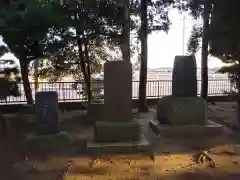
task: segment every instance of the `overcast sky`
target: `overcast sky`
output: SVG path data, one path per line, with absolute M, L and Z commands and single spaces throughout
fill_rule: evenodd
M 201 23 L 201 21 L 197 21 L 192 19 L 191 17 L 186 15 L 184 37 L 184 41 L 183 40 L 183 15 L 180 15 L 177 10 L 171 10 L 169 13 L 170 18 L 172 23 L 171 27 L 168 33 L 167 34 L 164 32 L 160 32 L 149 35 L 148 40 L 148 68 L 173 67 L 174 56 L 178 55 L 182 55 L 183 54 L 183 41 L 185 46 L 185 55 L 187 52 L 187 44 L 189 37 L 191 33 L 192 26 L 196 23 Z M 215 67 L 220 67 L 223 65 L 220 60 L 219 60 L 215 58 L 209 57 L 209 66 L 210 68 Z M 200 50 L 196 55 L 197 63 L 198 67 L 202 67 L 200 62 L 201 58 Z M 3 58 L 12 59 L 16 59 L 13 54 L 6 54 Z M 2 44 L 3 43 L 0 37 L 0 44 Z
M 177 55 L 182 55 L 183 53 L 183 42 L 184 42 L 185 46 L 184 45 L 185 53 L 186 55 L 187 51 L 187 44 L 191 33 L 192 27 L 195 23 L 202 24 L 201 20 L 196 21 L 186 14 L 185 15 L 186 19 L 185 20 L 185 36 L 184 41 L 183 40 L 183 15 L 180 15 L 177 10 L 171 10 L 169 13 L 170 19 L 172 23 L 171 27 L 168 33 L 162 32 L 156 33 L 149 36 L 148 41 L 148 67 L 150 68 L 165 67 L 172 67 L 173 65 L 174 57 Z M 212 57 L 209 57 L 209 66 L 210 68 L 215 67 L 220 67 L 223 65 L 220 60 L 217 59 Z M 197 63 L 198 67 L 201 67 L 201 62 L 200 64 L 201 56 L 201 52 L 199 49 L 199 51 L 196 55 Z

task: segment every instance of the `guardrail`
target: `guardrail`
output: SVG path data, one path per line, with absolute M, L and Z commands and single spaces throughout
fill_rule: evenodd
M 76 82 L 57 82 L 53 83 L 45 82 L 40 82 L 37 90 L 35 90 L 35 83 L 31 82 L 32 93 L 34 98 L 36 92 L 41 91 L 58 91 L 58 96 L 59 102 L 76 102 L 85 100 L 85 96 L 80 93 L 78 88 L 76 88 Z M 147 81 L 147 98 L 159 98 L 167 95 L 171 95 L 172 85 L 172 80 L 156 80 L 152 81 Z M 232 85 L 228 79 L 217 79 L 213 80 L 209 80 L 209 85 L 208 92 L 209 96 L 213 96 L 226 94 L 227 92 L 231 92 L 233 89 Z M 1 104 L 25 104 L 26 102 L 23 86 L 24 85 L 20 84 L 20 90 L 22 94 L 20 97 L 8 97 L 6 100 L 2 100 Z M 138 99 L 138 93 L 139 81 L 133 81 L 132 91 L 132 95 L 133 99 Z M 95 90 L 100 88 L 101 90 L 103 87 L 103 81 L 95 81 L 92 85 Z M 200 81 L 198 81 L 198 93 L 200 93 Z M 81 86 L 84 82 L 78 82 Z

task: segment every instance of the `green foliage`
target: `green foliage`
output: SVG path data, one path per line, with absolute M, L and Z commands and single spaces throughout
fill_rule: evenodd
M 202 26 L 194 25 L 189 39 L 188 46 L 188 51 L 190 54 L 194 54 L 199 50 L 201 42 L 202 36 L 203 31 Z
M 214 56 L 222 60 L 223 63 L 229 64 L 229 66 L 225 66 L 221 68 L 219 72 L 226 73 L 228 74 L 230 79 L 232 83 L 235 83 L 238 78 L 239 80 L 240 66 L 239 67 L 240 59 L 240 26 L 239 22 L 240 18 L 240 11 L 239 13 L 240 1 L 238 0 L 230 0 L 226 1 L 214 0 L 209 0 L 212 7 L 211 11 L 209 33 L 208 31 L 209 41 L 209 53 Z M 202 36 L 202 28 L 198 28 L 194 27 L 190 39 L 188 48 L 189 52 L 194 54 L 198 50 Z M 203 4 L 205 0 L 191 0 L 195 2 L 195 7 L 191 9 L 192 14 L 195 14 L 197 18 L 202 14 L 203 10 Z
M 210 35 L 211 38 L 210 43 L 210 53 L 228 63 L 233 61 L 240 60 L 240 51 L 239 47 L 240 43 L 240 23 L 239 25 L 240 15 L 239 9 L 240 5 L 240 1 L 234 0 L 229 0 L 227 1 L 216 1 L 216 4 L 213 9 L 211 17 L 211 21 L 210 28 L 211 28 Z
M 92 93 L 93 100 L 97 100 L 104 99 L 104 95 L 103 88 L 104 90 L 103 84 L 105 84 L 101 81 L 99 81 L 93 80 Z M 83 99 L 87 100 L 87 94 L 85 89 L 83 88 L 84 91 L 82 93 Z
M 58 12 L 59 6 L 56 4 L 49 1 L 37 0 L 24 0 L 26 1 L 19 0 L 14 1 L 8 1 L 0 2 L 0 34 L 3 36 L 5 41 L 17 57 L 26 57 L 27 58 L 23 60 L 28 64 L 31 60 L 42 56 L 46 52 L 47 48 L 47 43 L 49 40 L 47 36 L 49 29 L 59 25 L 57 24 L 60 23 L 60 17 Z M 21 62 L 22 58 L 20 58 Z
M 124 8 L 123 4 L 116 0 L 95 1 L 97 0 L 79 1 L 75 0 L 69 1 L 65 1 L 57 0 L 53 1 L 39 0 L 16 0 L 14 1 L 7 1 L 0 2 L 0 33 L 13 53 L 20 59 L 21 63 L 28 64 L 35 59 L 48 59 L 50 67 L 42 69 L 39 76 L 51 77 L 50 74 L 54 77 L 69 73 L 76 77 L 80 77 L 79 68 L 79 61 L 80 61 L 76 47 L 78 38 L 83 42 L 88 41 L 89 47 L 89 56 L 91 63 L 91 70 L 96 73 L 102 71 L 102 62 L 114 58 L 111 54 L 111 51 L 118 51 L 119 47 L 122 42 L 122 27 L 125 22 L 124 17 Z M 173 5 L 179 5 L 178 1 L 168 0 L 158 0 L 156 1 L 149 1 L 148 11 L 149 33 L 153 31 L 160 30 L 168 31 L 170 25 L 170 21 L 168 17 L 168 8 Z M 140 5 L 138 0 L 131 0 L 130 5 L 131 20 L 130 22 L 132 32 L 140 32 Z M 137 43 L 136 45 L 131 45 L 132 54 L 139 52 Z M 58 69 L 58 64 L 63 64 L 63 68 Z M 69 63 L 64 65 L 64 60 Z M 60 69 L 61 73 L 58 72 Z
M 80 64 L 80 60 L 78 56 L 78 53 L 75 47 L 68 46 L 59 50 L 59 51 L 51 55 L 46 59 L 42 59 L 40 65 L 38 72 L 39 78 L 44 79 L 46 79 L 56 81 L 60 78 L 64 76 L 70 75 L 75 79 L 77 80 L 82 79 L 81 69 Z M 88 47 L 89 59 L 91 63 L 91 71 L 93 75 L 96 74 L 101 73 L 103 69 L 103 64 L 104 62 L 112 59 L 113 55 L 108 52 L 108 49 L 109 45 L 105 42 L 102 40 L 95 39 L 97 40 L 91 40 Z M 61 63 L 61 67 L 56 66 L 56 62 L 62 61 L 63 60 L 66 62 L 62 64 Z
M 240 5 L 240 1 L 235 0 L 223 1 L 211 0 L 212 6 L 210 23 L 209 36 L 210 54 L 221 59 L 224 63 L 231 63 L 235 61 L 240 59 L 239 53 L 240 33 L 240 26 L 239 21 L 240 17 L 240 13 L 238 9 Z M 190 38 L 189 46 L 189 50 L 191 53 L 195 53 L 200 44 L 199 41 L 202 36 L 202 28 L 194 26 L 193 28 L 192 35 Z M 204 1 L 196 0 L 191 0 L 197 2 L 195 7 L 192 11 L 196 14 L 202 14 L 202 6 Z
M 87 41 L 89 45 L 89 56 L 91 64 L 91 70 L 93 73 L 98 73 L 102 71 L 102 65 L 105 61 L 116 58 L 120 59 L 119 55 L 114 57 L 113 53 L 119 51 L 122 40 L 122 25 L 124 21 L 123 15 L 124 11 L 123 4 L 117 3 L 119 1 L 100 1 L 90 0 L 86 1 L 66 1 L 62 6 L 65 15 L 65 24 L 71 29 L 65 32 L 65 36 L 58 35 L 64 39 L 68 38 L 70 44 L 53 54 L 49 54 L 47 58 L 51 64 L 49 68 L 45 68 L 39 73 L 43 77 L 49 77 L 52 73 L 54 78 L 57 73 L 60 76 L 57 72 L 54 62 L 62 64 L 61 74 L 70 74 L 77 79 L 81 78 L 80 68 L 80 60 L 78 54 L 78 50 L 73 50 L 77 45 L 77 39 L 80 39 L 82 43 Z M 166 31 L 169 29 L 170 21 L 168 17 L 168 8 L 175 3 L 171 0 L 164 1 L 160 0 L 149 4 L 149 11 L 148 15 L 149 27 L 149 34 L 153 31 L 160 30 Z M 132 0 L 130 4 L 131 22 L 131 30 L 134 32 L 140 32 L 140 25 L 139 21 L 140 13 L 140 5 L 138 1 Z M 131 44 L 131 54 L 133 58 L 135 53 L 139 54 L 139 47 L 138 43 L 139 37 L 138 35 L 135 42 Z M 63 61 L 68 61 L 68 64 L 64 64 Z

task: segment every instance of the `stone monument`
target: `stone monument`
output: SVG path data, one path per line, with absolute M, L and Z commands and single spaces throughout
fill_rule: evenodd
M 94 128 L 94 140 L 87 143 L 87 149 L 89 153 L 120 153 L 141 152 L 148 151 L 150 146 L 148 142 L 145 138 L 141 131 L 141 127 L 137 122 L 132 120 L 132 64 L 127 62 L 121 61 L 109 61 L 105 63 L 104 68 L 104 115 L 105 121 L 96 121 Z
M 149 122 L 150 127 L 156 134 L 160 134 L 169 136 L 208 135 L 216 135 L 223 132 L 222 126 L 211 121 L 207 120 L 207 107 L 205 102 L 202 98 L 197 96 L 197 71 L 196 60 L 194 56 L 176 56 L 175 58 L 173 70 L 172 75 L 172 95 L 161 98 L 158 103 L 156 113 L 156 119 Z
M 37 133 L 40 135 L 55 134 L 59 133 L 58 116 L 58 96 L 57 92 L 37 92 L 35 96 L 35 102 L 36 100 L 35 107 L 35 118 L 37 122 Z
M 32 134 L 28 134 L 26 137 L 26 144 L 28 148 L 33 148 L 39 150 L 55 150 L 64 149 L 71 146 L 71 140 L 67 134 L 67 133 L 59 131 L 58 120 L 58 96 L 57 92 L 51 91 L 48 92 L 37 92 L 35 96 L 35 116 L 37 128 L 36 133 Z

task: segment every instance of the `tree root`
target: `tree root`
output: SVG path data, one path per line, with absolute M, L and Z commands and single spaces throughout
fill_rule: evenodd
M 194 161 L 199 164 L 203 164 L 206 163 L 210 166 L 209 167 L 215 168 L 216 166 L 216 164 L 212 158 L 208 156 L 207 151 L 202 151 L 198 153 L 194 155 L 193 154 Z
M 63 180 L 67 177 L 70 170 L 73 166 L 73 163 L 68 163 L 68 166 L 67 167 L 62 170 L 64 171 L 61 171 L 60 175 L 55 179 L 57 180 Z

